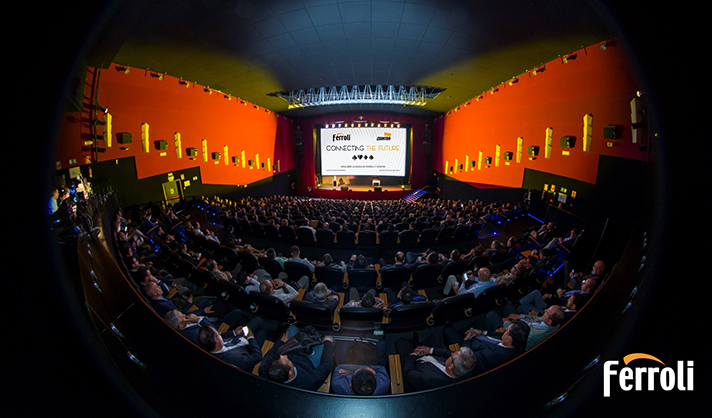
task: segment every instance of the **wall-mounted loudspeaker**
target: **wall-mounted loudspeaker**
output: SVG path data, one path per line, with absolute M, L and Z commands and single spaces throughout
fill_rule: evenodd
M 504 160 L 508 161 L 513 159 L 513 152 L 504 152 L 503 155 Z
M 431 143 L 432 141 L 432 131 L 430 130 L 424 130 L 423 133 L 423 142 L 426 143 Z
M 539 146 L 528 146 L 527 150 L 527 154 L 530 156 L 537 156 L 539 152 Z
M 211 153 L 212 160 L 216 160 L 220 159 L 221 155 L 221 153 L 219 152 L 215 152 Z
M 116 134 L 117 142 L 120 144 L 130 144 L 132 141 L 132 134 L 129 132 L 121 132 L 123 133 L 118 133 Z
M 163 140 L 158 140 L 154 142 L 154 145 L 157 150 L 166 150 L 168 146 L 168 145 L 167 141 Z
M 575 145 L 576 137 L 572 136 L 562 136 L 560 139 L 560 144 L 562 148 L 573 148 Z
M 187 155 L 192 157 L 197 156 L 197 148 L 191 147 L 190 148 L 186 148 L 186 153 Z
M 604 139 L 619 139 L 620 129 L 621 128 L 617 125 L 605 125 L 603 128 L 603 133 Z
M 484 159 L 484 163 L 487 164 L 491 164 L 492 162 L 492 157 L 485 157 Z
M 382 191 L 382 186 L 374 186 L 374 191 Z
M 236 164 L 239 163 L 239 157 L 235 156 L 232 156 L 231 158 L 232 162 Z

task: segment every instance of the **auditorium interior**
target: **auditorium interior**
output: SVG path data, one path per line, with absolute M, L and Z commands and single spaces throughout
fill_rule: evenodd
M 255 416 L 505 416 L 638 415 L 687 407 L 699 402 L 699 390 L 655 391 L 616 389 L 611 397 L 603 397 L 604 362 L 644 352 L 666 363 L 697 359 L 698 346 L 679 321 L 702 317 L 694 294 L 671 295 L 670 277 L 686 278 L 689 260 L 704 260 L 699 197 L 691 155 L 703 156 L 698 112 L 679 81 L 692 82 L 681 48 L 659 26 L 683 10 L 646 10 L 605 1 L 318 0 L 233 0 L 171 1 L 79 1 L 73 11 L 61 5 L 47 6 L 36 30 L 45 41 L 41 66 L 24 70 L 26 127 L 35 127 L 34 148 L 17 152 L 34 160 L 19 193 L 26 202 L 13 235 L 24 241 L 11 247 L 29 274 L 13 299 L 21 320 L 37 321 L 44 330 L 25 342 L 27 329 L 11 338 L 17 371 L 10 416 L 34 416 L 63 409 L 79 416 L 189 416 L 243 413 Z M 132 257 L 168 283 L 164 296 L 182 310 L 185 289 L 230 311 L 277 324 L 260 349 L 266 354 L 288 329 L 310 327 L 337 346 L 382 342 L 390 386 L 383 395 L 342 395 L 330 386 L 336 363 L 318 390 L 291 387 L 262 375 L 260 363 L 243 371 L 193 341 L 158 314 L 145 285 L 135 280 Z M 465 341 L 447 341 L 445 330 L 486 324 L 493 313 L 505 320 L 510 308 L 542 318 L 542 309 L 523 312 L 523 296 L 579 290 L 573 277 L 585 277 L 599 260 L 606 266 L 589 298 L 546 338 L 501 364 L 439 387 L 414 389 L 399 341 L 436 341 L 456 354 Z M 212 261 L 236 277 L 281 278 L 300 293 L 289 304 L 235 279 L 223 280 L 209 270 Z M 465 290 L 466 271 L 489 270 L 499 281 L 476 295 Z M 306 297 L 325 281 L 338 302 L 334 310 Z M 372 288 L 387 309 L 346 306 L 354 293 L 359 299 Z M 285 263 L 295 246 L 312 265 L 311 273 Z M 405 285 L 424 301 L 389 307 Z M 398 254 L 404 254 L 410 266 L 405 277 L 386 273 Z M 319 268 L 325 254 L 343 266 L 335 279 Z M 439 254 L 437 270 L 425 271 L 430 253 Z M 30 63 L 39 46 L 21 52 Z M 273 263 L 266 249 L 273 249 L 281 263 Z M 703 373 L 695 374 L 697 388 L 702 386 Z M 48 212 L 47 200 L 60 204 Z

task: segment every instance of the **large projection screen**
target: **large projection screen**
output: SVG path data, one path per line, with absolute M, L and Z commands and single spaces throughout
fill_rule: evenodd
M 385 128 L 371 127 L 351 128 L 320 128 L 320 155 L 321 175 L 326 176 L 393 176 L 404 177 L 406 172 L 406 148 L 407 128 Z

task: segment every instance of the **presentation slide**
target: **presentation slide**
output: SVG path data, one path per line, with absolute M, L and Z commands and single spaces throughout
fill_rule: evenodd
M 407 128 L 370 128 L 321 128 L 320 133 L 320 152 L 321 172 L 323 176 L 339 175 L 362 176 L 405 176 Z

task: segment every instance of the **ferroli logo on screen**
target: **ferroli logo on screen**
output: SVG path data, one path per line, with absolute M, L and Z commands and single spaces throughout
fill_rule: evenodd
M 350 134 L 337 133 L 332 136 L 332 142 L 339 141 L 350 141 Z
M 385 132 L 383 136 L 379 136 L 375 139 L 378 141 L 385 140 L 391 140 L 391 133 L 387 132 Z
M 618 370 L 614 368 L 620 363 L 616 360 L 612 360 L 604 362 L 604 397 L 611 397 L 611 381 L 617 378 L 618 384 L 623 391 L 654 391 L 659 388 L 667 392 L 675 390 L 682 391 L 693 391 L 693 361 L 678 361 L 675 367 L 666 367 L 665 363 L 653 356 L 643 353 L 633 353 L 624 357 L 623 362 L 628 366 L 631 362 L 636 361 L 636 367 L 624 367 Z M 650 367 L 650 361 L 654 362 Z M 662 367 L 654 363 L 660 363 Z

